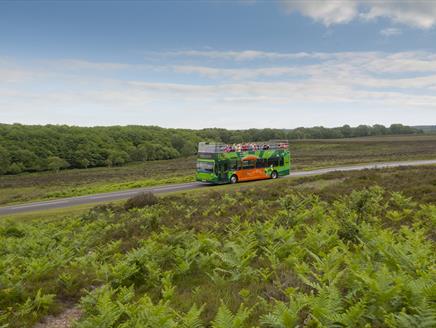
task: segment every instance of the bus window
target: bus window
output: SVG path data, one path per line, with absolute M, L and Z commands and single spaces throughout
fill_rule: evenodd
M 242 169 L 254 169 L 255 167 L 255 161 L 242 161 Z
M 202 172 L 209 173 L 213 173 L 214 167 L 214 163 L 212 162 L 206 162 L 198 161 L 197 164 L 197 171 Z
M 234 160 L 230 160 L 232 161 L 229 161 L 229 169 L 232 170 L 238 170 L 238 161 Z
M 269 166 L 273 165 L 274 167 L 279 166 L 280 160 L 279 158 L 271 158 L 269 159 L 268 160 L 268 166 Z
M 256 168 L 265 168 L 267 166 L 267 162 L 263 159 L 257 159 L 256 162 Z
M 225 162 L 216 162 L 215 165 L 215 171 L 217 174 L 221 174 L 227 170 L 227 163 Z

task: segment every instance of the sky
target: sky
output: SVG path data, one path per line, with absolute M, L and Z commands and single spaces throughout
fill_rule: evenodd
M 260 128 L 293 128 L 297 127 L 403 123 L 409 125 L 436 125 L 436 0 L 402 0 L 380 1 L 373 0 L 285 1 L 64 1 L 4 1 L 0 2 L 0 123 L 87 125 L 156 125 L 165 127 L 194 128 L 219 127 L 233 129 Z

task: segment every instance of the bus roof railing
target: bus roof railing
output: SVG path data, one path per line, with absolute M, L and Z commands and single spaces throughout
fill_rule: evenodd
M 235 144 L 229 144 L 209 142 L 200 142 L 198 146 L 198 153 L 219 153 L 233 151 L 237 151 L 241 152 L 253 150 L 259 150 L 266 149 L 270 150 L 287 149 L 289 142 L 288 140 L 269 140 L 271 141 L 250 142 Z

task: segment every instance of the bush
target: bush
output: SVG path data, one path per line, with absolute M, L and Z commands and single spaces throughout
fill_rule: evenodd
M 2 235 L 5 237 L 10 237 L 21 238 L 25 236 L 25 232 L 13 225 L 4 228 L 0 230 L 0 235 Z
M 143 192 L 127 200 L 124 206 L 125 209 L 128 210 L 134 208 L 141 208 L 154 205 L 158 203 L 158 199 L 153 193 L 149 192 L 145 193 L 146 192 Z

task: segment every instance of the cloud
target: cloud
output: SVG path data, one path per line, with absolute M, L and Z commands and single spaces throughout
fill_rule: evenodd
M 53 74 L 53 67 L 37 65 L 33 68 L 27 63 L 0 61 L 0 111 L 3 121 L 23 121 L 19 117 L 40 122 L 43 118 L 65 123 L 65 118 L 78 115 L 85 122 L 107 122 L 111 116 L 114 123 L 128 123 L 169 125 L 199 126 L 212 125 L 217 116 L 207 115 L 208 123 L 200 121 L 193 123 L 195 117 L 206 117 L 200 114 L 206 107 L 209 113 L 220 113 L 219 117 L 235 117 L 235 125 L 249 114 L 262 118 L 262 113 L 274 111 L 281 117 L 288 114 L 291 108 L 308 108 L 319 114 L 346 107 L 350 109 L 340 115 L 344 120 L 355 115 L 355 107 L 363 107 L 365 113 L 376 108 L 380 109 L 393 108 L 407 112 L 436 112 L 436 54 L 428 52 L 402 52 L 394 53 L 372 52 L 304 53 L 283 53 L 252 51 L 211 51 L 200 53 L 217 59 L 212 62 L 219 66 L 195 65 L 183 65 L 184 58 L 189 62 L 199 54 L 194 51 L 192 57 L 175 58 L 175 64 L 163 65 L 138 65 L 142 74 L 137 74 L 136 64 L 110 63 L 107 70 L 103 69 L 108 63 L 92 62 L 91 69 L 86 61 L 69 59 L 68 62 L 77 64 L 62 68 L 63 60 L 53 61 L 57 71 Z M 281 54 L 274 59 L 253 62 L 253 56 L 240 56 L 247 53 L 256 54 L 256 58 L 273 58 L 272 54 Z M 306 119 L 305 113 L 299 113 L 298 119 Z M 94 115 L 92 120 L 86 118 L 87 114 Z M 186 121 L 187 113 L 191 113 L 190 119 Z M 312 124 L 317 124 L 315 115 Z
M 310 17 L 316 21 L 328 26 L 335 24 L 347 23 L 354 19 L 358 14 L 358 2 L 354 0 L 332 1 L 288 1 L 284 0 L 283 4 L 287 12 L 290 13 L 297 11 L 306 16 Z
M 386 18 L 396 23 L 408 25 L 414 27 L 425 29 L 432 28 L 436 23 L 436 2 L 431 0 L 426 1 L 404 0 L 393 0 L 389 1 L 371 0 L 350 0 L 334 1 L 313 0 L 309 1 L 293 0 L 283 0 L 282 5 L 287 13 L 297 12 L 327 26 L 348 23 L 355 19 L 360 19 L 366 21 L 382 18 Z
M 181 73 L 192 74 L 197 74 L 205 76 L 211 78 L 227 78 L 239 80 L 248 79 L 254 79 L 262 77 L 275 77 L 283 75 L 296 75 L 300 74 L 301 70 L 295 67 L 276 67 L 254 68 L 231 69 L 227 68 L 218 68 L 202 66 L 174 66 L 173 68 L 175 72 Z
M 237 61 L 240 68 L 233 69 L 191 65 L 163 66 L 156 65 L 152 66 L 143 66 L 144 69 L 152 69 L 156 71 L 172 69 L 180 73 L 194 73 L 215 78 L 219 77 L 242 78 L 262 76 L 281 75 L 288 73 L 296 72 L 290 65 L 301 67 L 307 67 L 304 61 L 315 62 L 324 62 L 326 66 L 341 63 L 347 63 L 354 66 L 358 65 L 363 66 L 370 71 L 390 73 L 421 72 L 434 71 L 436 67 L 436 54 L 427 52 L 421 52 L 417 51 L 393 53 L 393 54 L 377 52 L 348 52 L 326 53 L 318 52 L 308 53 L 304 52 L 294 53 L 284 53 L 257 51 L 253 50 L 241 51 L 207 51 L 187 50 L 189 51 L 165 52 L 163 56 L 168 56 L 177 58 L 179 60 L 185 60 L 190 61 L 198 57 L 215 60 Z M 287 64 L 289 66 L 261 67 L 263 68 L 247 68 L 242 66 L 241 62 L 248 61 L 254 61 L 255 59 L 262 60 L 267 60 L 273 62 L 279 62 L 283 65 Z M 247 53 L 256 54 L 255 56 L 246 56 Z
M 14 83 L 21 82 L 25 80 L 29 79 L 33 76 L 26 70 L 21 69 L 5 68 L 1 68 L 0 66 L 0 81 L 8 83 Z
M 380 34 L 386 37 L 402 35 L 402 31 L 400 29 L 396 28 L 385 28 L 380 31 Z
M 237 68 L 227 68 L 207 66 L 189 65 L 182 65 L 155 67 L 155 69 L 170 70 L 182 74 L 193 74 L 215 79 L 246 80 L 264 78 L 301 78 L 326 76 L 330 76 L 334 79 L 338 79 L 342 76 L 349 78 L 353 76 L 372 75 L 377 75 L 377 79 L 381 79 L 380 74 L 386 76 L 402 74 L 423 75 L 436 72 L 436 54 L 424 52 L 400 52 L 391 54 L 380 52 L 339 52 L 337 53 L 322 53 L 304 54 L 305 61 L 301 61 L 297 59 L 282 62 L 281 65 L 271 66 L 264 62 L 254 67 L 251 63 L 246 65 L 239 64 Z M 281 54 L 290 58 L 300 58 L 296 54 L 288 53 Z M 238 52 L 232 52 L 236 58 L 238 58 Z M 219 55 L 219 52 L 214 52 L 214 56 Z M 393 80 L 399 76 L 393 76 Z
M 389 18 L 394 22 L 424 29 L 432 28 L 436 23 L 436 2 L 431 0 L 426 1 L 406 0 L 397 0 L 395 1 L 361 1 L 369 10 L 361 14 L 362 17 L 366 19 L 374 19 L 382 17 Z
M 146 54 L 146 60 L 150 57 L 159 57 L 163 56 L 176 57 L 200 57 L 214 59 L 234 60 L 238 61 L 255 60 L 263 59 L 270 60 L 288 60 L 310 58 L 316 57 L 321 54 L 301 52 L 297 53 L 285 53 L 261 51 L 254 50 L 236 51 L 229 51 L 207 50 L 185 50 L 183 51 L 173 51 L 161 53 L 150 52 Z

